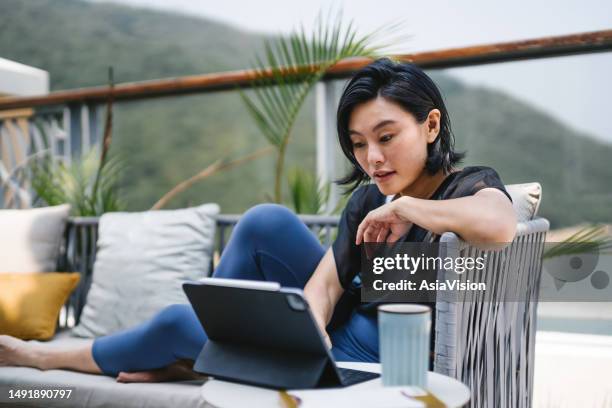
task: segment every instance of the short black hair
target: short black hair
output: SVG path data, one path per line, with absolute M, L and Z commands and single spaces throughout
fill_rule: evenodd
M 440 132 L 435 141 L 427 146 L 428 156 L 425 167 L 430 174 L 434 174 L 441 169 L 446 173 L 450 172 L 454 165 L 462 160 L 465 154 L 454 150 L 454 137 L 451 129 L 450 118 L 441 94 L 439 90 L 431 78 L 422 70 L 414 64 L 395 62 L 387 58 L 382 58 L 373 62 L 356 73 L 345 87 L 339 102 L 337 113 L 337 131 L 341 148 L 343 152 L 353 165 L 353 170 L 347 175 L 335 181 L 341 185 L 350 185 L 346 193 L 350 193 L 363 183 L 369 181 L 368 175 L 359 165 L 354 155 L 348 127 L 351 115 L 356 106 L 376 98 L 380 96 L 399 105 L 403 109 L 415 116 L 417 122 L 423 123 L 432 109 L 437 109 L 441 112 L 440 125 Z

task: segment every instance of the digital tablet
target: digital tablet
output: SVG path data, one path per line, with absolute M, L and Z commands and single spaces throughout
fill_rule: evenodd
M 183 288 L 197 316 L 209 339 L 203 348 L 194 365 L 195 371 L 218 378 L 277 389 L 290 389 L 346 386 L 378 377 L 379 374 L 337 367 L 311 312 L 302 290 L 293 288 L 282 288 L 279 283 L 215 278 L 205 278 L 197 282 L 184 283 Z

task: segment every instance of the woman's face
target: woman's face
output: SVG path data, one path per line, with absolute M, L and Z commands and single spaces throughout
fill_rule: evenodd
M 404 110 L 397 104 L 382 97 L 377 98 L 359 105 L 354 108 L 349 121 L 349 131 L 355 157 L 362 168 L 377 185 L 383 195 L 393 195 L 401 192 L 413 184 L 417 180 L 424 170 L 427 157 L 427 144 L 434 141 L 439 132 L 440 118 L 440 110 L 433 109 L 426 120 L 420 125 L 412 114 Z

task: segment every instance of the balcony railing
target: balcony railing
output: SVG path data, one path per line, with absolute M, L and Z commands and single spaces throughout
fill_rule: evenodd
M 160 97 L 224 91 L 251 87 L 256 74 L 249 70 L 236 71 L 118 84 L 112 88 L 103 86 L 53 92 L 48 95 L 32 97 L 0 97 L 0 208 L 25 208 L 31 205 L 30 189 L 23 170 L 29 156 L 46 150 L 68 162 L 100 141 L 104 106 L 110 97 L 116 102 L 141 100 Z M 412 62 L 426 69 L 439 69 L 582 54 L 612 51 L 612 30 L 594 32 L 425 52 L 394 56 L 399 60 Z M 316 89 L 317 172 L 322 182 L 336 178 L 333 162 L 333 153 L 335 146 L 335 106 L 338 96 L 334 87 L 326 85 L 330 80 L 346 78 L 371 61 L 367 59 L 356 58 L 342 61 L 331 68 Z M 338 192 L 332 191 L 332 201 Z

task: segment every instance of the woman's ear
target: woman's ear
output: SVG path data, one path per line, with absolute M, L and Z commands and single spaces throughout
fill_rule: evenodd
M 427 118 L 425 122 L 427 126 L 427 139 L 428 143 L 433 143 L 437 137 L 440 132 L 440 124 L 441 112 L 437 109 L 432 109 L 429 113 Z

